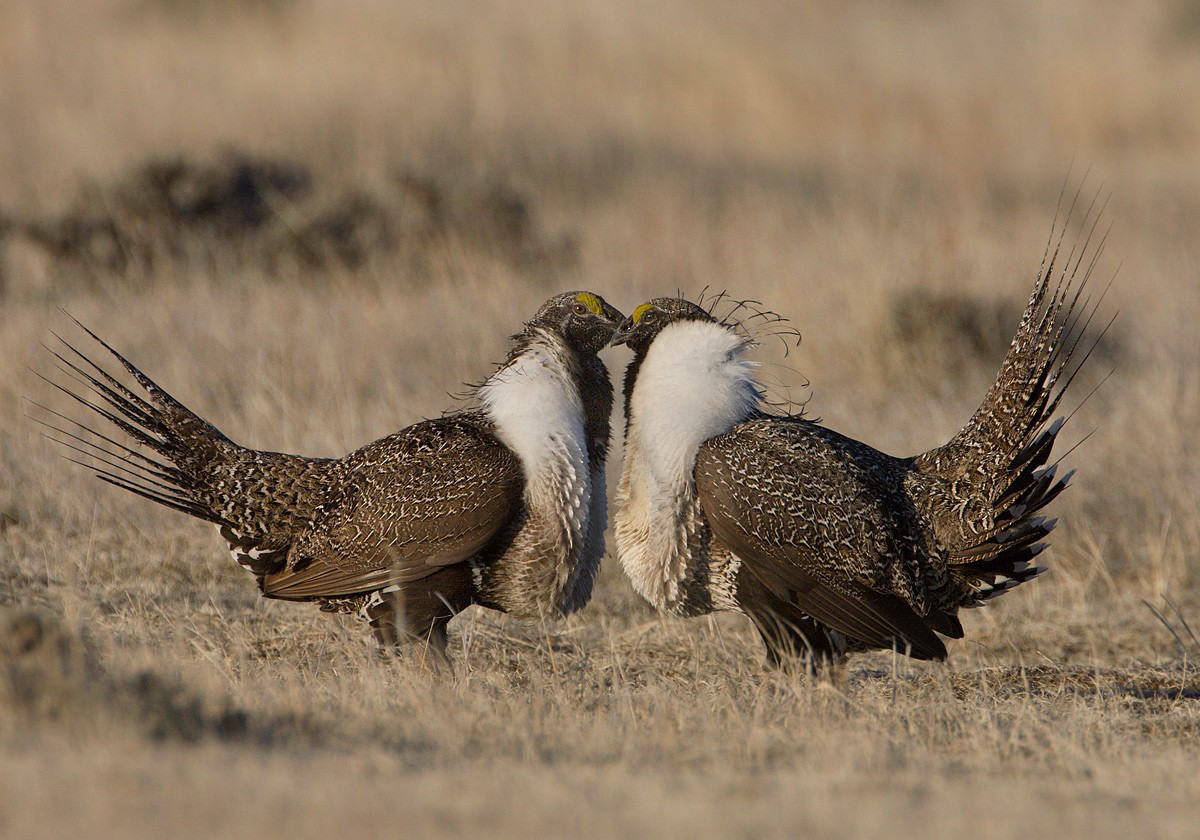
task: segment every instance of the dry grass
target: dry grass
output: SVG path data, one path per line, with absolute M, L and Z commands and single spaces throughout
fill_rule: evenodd
M 1200 631 L 1200 350 L 1197 343 L 1200 206 L 1200 51 L 1194 1 L 1096 6 L 1076 0 L 1053 3 L 658 3 L 631 12 L 609 3 L 424 4 L 411 2 L 51 0 L 0 6 L 0 470 L 0 834 L 7 836 L 289 836 L 335 833 L 528 836 L 1192 836 L 1200 818 L 1200 647 L 1183 622 Z M 28 368 L 48 369 L 40 344 L 68 308 L 235 439 L 262 448 L 337 454 L 446 407 L 447 395 L 502 355 L 505 336 L 553 289 L 592 286 L 624 309 L 653 294 L 713 285 L 758 298 L 793 318 L 805 340 L 775 372 L 818 415 L 833 427 L 900 454 L 943 442 L 970 414 L 998 361 L 992 335 L 962 342 L 947 363 L 944 326 L 912 324 L 913 294 L 937 301 L 949 323 L 992 325 L 996 307 L 1025 297 L 1070 160 L 1114 194 L 1107 274 L 1122 266 L 1106 307 L 1122 311 L 1105 365 L 1117 370 L 1074 420 L 1076 486 L 1058 502 L 1052 575 L 973 615 L 948 667 L 913 664 L 880 654 L 856 658 L 838 686 L 765 672 L 753 633 L 738 619 L 683 622 L 659 618 L 635 598 L 610 557 L 594 604 L 563 626 L 530 627 L 472 610 L 455 623 L 453 675 L 379 657 L 354 628 L 297 606 L 262 601 L 208 528 L 97 484 L 41 440 L 23 399 L 50 397 Z M 276 262 L 215 227 L 169 228 L 169 243 L 112 200 L 148 160 L 219 161 L 232 145 L 251 158 L 292 160 L 313 177 L 316 203 L 393 190 L 398 174 L 417 172 L 453 197 L 499 185 L 526 204 L 535 241 L 574 243 L 552 270 L 480 242 L 476 227 L 451 225 L 360 261 Z M 160 248 L 133 268 L 78 271 L 22 232 L 76 211 L 87 195 Z M 287 195 L 269 218 L 285 229 L 306 207 Z M 1162 608 L 1175 635 L 1143 603 Z

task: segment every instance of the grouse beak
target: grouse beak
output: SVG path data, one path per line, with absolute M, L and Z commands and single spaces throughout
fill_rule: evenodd
M 596 338 L 602 342 L 596 351 L 608 347 L 615 332 L 623 322 L 625 317 L 621 312 L 603 301 L 601 312 L 596 315 L 596 319 L 600 322 Z
M 623 313 L 605 302 L 603 306 L 603 317 L 606 322 L 613 329 L 614 333 L 626 319 Z
M 618 326 L 611 340 L 609 346 L 618 346 L 626 344 L 633 335 L 636 329 L 636 325 L 631 318 L 625 318 Z

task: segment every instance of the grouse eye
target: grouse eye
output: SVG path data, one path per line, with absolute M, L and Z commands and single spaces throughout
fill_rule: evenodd
M 588 308 L 584 303 L 580 302 L 576 302 L 573 306 L 573 310 L 576 315 L 584 316 L 588 314 L 590 310 Z

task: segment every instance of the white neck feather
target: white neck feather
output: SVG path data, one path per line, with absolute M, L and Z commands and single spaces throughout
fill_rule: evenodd
M 696 454 L 702 441 L 723 433 L 752 414 L 760 401 L 759 391 L 752 375 L 754 364 L 744 357 L 748 342 L 731 330 L 713 322 L 684 321 L 667 326 L 654 340 L 642 364 L 631 399 L 631 437 L 636 434 L 640 450 L 653 478 L 662 488 L 690 480 Z
M 627 436 L 616 535 L 621 562 L 637 590 L 658 607 L 671 609 L 680 598 L 679 586 L 687 570 L 688 524 L 679 522 L 681 515 L 694 515 L 694 463 L 700 445 L 751 416 L 759 405 L 760 392 L 752 375 L 754 364 L 745 358 L 747 342 L 733 331 L 716 323 L 688 321 L 667 326 L 654 340 L 643 361 L 630 400 L 630 422 Z
M 533 594 L 549 595 L 560 609 L 572 599 L 564 590 L 583 550 L 592 506 L 592 494 L 582 398 L 566 362 L 566 350 L 552 346 L 556 339 L 538 335 L 526 349 L 490 377 L 478 391 L 484 410 L 494 423 L 498 438 L 518 456 L 526 477 L 524 496 L 528 519 L 524 534 L 513 544 L 514 561 L 529 565 L 528 577 L 546 581 L 553 591 Z
M 529 474 L 564 446 L 579 447 L 586 464 L 586 447 L 582 401 L 577 387 L 559 354 L 543 340 L 535 340 L 523 352 L 493 374 L 480 388 L 479 396 L 502 441 L 517 454 Z

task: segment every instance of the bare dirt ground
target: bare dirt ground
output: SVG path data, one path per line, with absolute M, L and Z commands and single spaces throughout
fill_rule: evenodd
M 604 2 L 431 3 L 303 0 L 52 0 L 0 6 L 0 720 L 0 834 L 6 837 L 399 836 L 1196 836 L 1200 822 L 1200 496 L 1200 96 L 1200 4 L 1166 3 L 658 3 L 633 10 Z M 552 291 L 592 287 L 625 311 L 651 295 L 723 287 L 785 313 L 804 336 L 799 348 L 762 347 L 766 373 L 832 427 L 902 455 L 946 441 L 983 396 L 1035 274 L 1067 172 L 1086 194 L 1110 195 L 1111 234 L 1096 286 L 1116 277 L 1103 311 L 1121 313 L 1069 407 L 1113 372 L 1067 427 L 1075 484 L 1057 503 L 1050 574 L 968 617 L 948 665 L 915 664 L 881 653 L 854 658 L 836 685 L 767 671 L 753 630 L 733 616 L 687 622 L 659 617 L 637 599 L 610 556 L 594 603 L 567 623 L 536 628 L 473 609 L 452 624 L 453 673 L 435 674 L 379 654 L 354 626 L 296 605 L 263 601 L 211 528 L 99 484 L 42 438 L 29 399 L 65 407 L 33 372 L 52 368 L 42 345 L 77 316 L 236 441 L 262 448 L 335 456 L 452 404 L 448 393 L 486 374 L 517 326 Z M 605 353 L 617 376 L 626 351 Z

